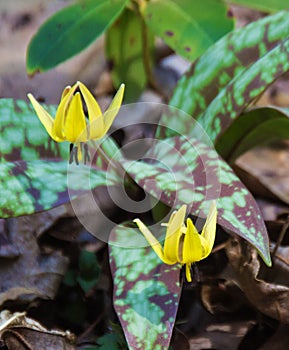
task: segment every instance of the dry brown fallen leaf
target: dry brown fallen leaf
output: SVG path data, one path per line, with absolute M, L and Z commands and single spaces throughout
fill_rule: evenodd
M 268 196 L 269 192 L 279 199 L 289 204 L 289 144 L 284 142 L 276 147 L 258 147 L 238 158 L 236 164 L 245 172 L 250 173 L 252 186 L 248 182 L 248 187 L 256 195 L 256 185 L 263 186 L 263 189 L 266 188 L 268 193 L 258 191 L 257 195 L 266 195 L 264 196 L 272 200 L 272 195 Z M 245 177 L 238 173 L 241 177 L 242 181 L 247 185 Z M 253 183 L 253 177 L 255 180 Z
M 289 290 L 288 286 L 280 284 L 276 277 L 278 270 L 278 263 L 274 267 L 275 271 L 271 268 L 264 268 L 263 274 L 264 273 L 271 278 L 272 282 L 267 282 L 259 277 L 260 267 L 260 263 L 257 251 L 243 240 L 238 237 L 229 239 L 226 248 L 226 252 L 230 264 L 234 271 L 235 278 L 237 283 L 248 299 L 251 304 L 262 313 L 279 321 L 286 324 L 289 324 Z M 277 254 L 283 254 L 279 249 Z
M 241 309 L 245 306 L 248 306 L 248 302 L 244 296 L 242 292 L 234 282 L 228 279 L 229 280 L 224 280 L 214 281 L 214 283 L 201 285 L 200 293 L 202 302 L 205 308 L 212 314 L 216 314 L 222 312 L 229 312 L 227 313 L 236 312 Z
M 240 343 L 243 338 L 248 331 L 252 326 L 255 323 L 249 320 L 242 321 L 238 321 L 232 322 L 213 323 L 207 326 L 206 329 L 190 337 L 190 349 L 196 350 L 211 349 L 233 350 L 237 350 Z
M 25 312 L 16 312 L 12 314 L 7 310 L 3 310 L 0 314 L 0 341 L 10 350 L 28 350 L 26 349 L 35 350 L 41 349 L 66 350 L 74 350 L 75 336 L 68 331 L 65 332 L 57 330 L 49 330 L 44 327 L 38 322 L 26 316 Z
M 30 301 L 37 297 L 47 299 L 54 297 L 63 276 L 66 271 L 68 264 L 68 259 L 59 252 L 54 251 L 49 254 L 45 254 L 41 251 L 37 241 L 37 235 L 33 228 L 32 218 L 28 216 L 19 218 L 7 220 L 5 226 L 2 226 L 2 231 L 1 236 L 5 234 L 18 253 L 18 257 L 2 258 L 0 266 L 0 283 L 1 287 L 0 296 L 0 305 L 9 300 L 13 300 Z

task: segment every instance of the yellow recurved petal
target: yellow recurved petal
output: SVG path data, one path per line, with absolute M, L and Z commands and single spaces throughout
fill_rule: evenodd
M 66 86 L 63 91 L 62 94 L 60 101 L 60 103 L 63 99 L 68 93 L 71 89 L 71 86 Z
M 97 139 L 103 136 L 104 135 L 103 130 L 103 121 L 102 112 L 97 102 L 93 96 L 84 84 L 80 82 L 77 82 L 78 85 L 85 102 L 87 107 L 88 115 L 90 126 L 90 131 L 89 138 L 92 139 Z
M 34 97 L 33 95 L 29 93 L 28 95 L 27 95 L 38 117 L 48 133 L 55 141 L 60 141 L 58 137 L 57 137 L 53 134 L 53 130 L 54 120 L 51 116 L 38 102 Z
M 64 134 L 66 139 L 72 143 L 79 142 L 87 142 L 87 134 L 85 116 L 83 110 L 82 102 L 80 93 L 76 92 L 72 99 L 68 108 L 66 118 L 64 124 Z
M 217 214 L 216 202 L 214 201 L 211 206 L 210 209 L 209 213 L 202 231 L 201 236 L 205 239 L 206 243 L 206 247 L 204 254 L 204 258 L 208 256 L 212 250 L 214 243 L 216 234 Z
M 103 135 L 105 135 L 111 126 L 116 116 L 119 111 L 123 98 L 125 86 L 126 85 L 122 84 L 121 85 L 111 103 L 109 107 L 103 116 L 104 126 L 104 131 Z
M 101 115 L 99 118 L 95 118 L 93 122 L 89 124 L 89 139 L 93 140 L 97 140 L 101 138 L 105 135 L 104 127 L 103 118 Z
M 192 263 L 201 260 L 203 257 L 203 244 L 204 238 L 199 234 L 191 220 L 192 219 L 187 219 L 187 230 L 184 239 L 182 253 L 182 263 Z
M 55 118 L 54 122 L 54 126 L 52 131 L 54 136 L 59 138 L 62 141 L 66 140 L 66 137 L 64 131 L 64 126 L 68 109 L 75 90 L 75 85 L 71 88 L 65 88 L 64 92 L 63 92 L 61 101 L 57 109 Z
M 146 239 L 160 259 L 165 263 L 171 265 L 176 263 L 174 261 L 170 261 L 165 255 L 163 251 L 162 245 L 159 242 L 151 232 L 143 223 L 141 220 L 137 219 L 134 220 L 140 230 Z
M 165 241 L 164 246 L 164 254 L 168 260 L 176 262 L 180 262 L 180 256 L 179 251 L 180 241 L 182 234 L 182 225 L 183 227 L 184 220 L 186 213 L 186 205 L 183 205 L 177 212 L 173 213 L 169 221 L 167 228 Z
M 92 121 L 93 121 L 93 119 L 98 117 L 102 115 L 102 112 L 99 106 L 99 105 L 92 94 L 90 92 L 86 86 L 82 83 L 81 82 L 77 82 L 78 85 L 82 95 L 84 99 L 87 106 L 89 116 L 89 120 Z

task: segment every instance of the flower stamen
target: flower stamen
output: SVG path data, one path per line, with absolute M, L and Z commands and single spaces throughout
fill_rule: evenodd
M 78 153 L 78 146 L 73 145 L 75 144 L 70 144 L 70 153 L 69 164 L 72 164 L 74 160 L 77 166 L 78 164 L 79 166 Z
M 90 162 L 90 155 L 88 149 L 88 145 L 86 143 L 82 143 L 83 147 L 84 159 L 84 164 L 86 164 L 86 162 Z

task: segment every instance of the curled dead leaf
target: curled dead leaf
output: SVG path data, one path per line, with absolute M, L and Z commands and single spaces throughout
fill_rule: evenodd
M 26 316 L 26 312 L 16 312 L 12 314 L 7 310 L 3 310 L 0 315 L 0 341 L 10 350 L 42 349 L 65 350 L 74 350 L 75 336 L 68 331 L 65 332 L 57 330 L 48 330 L 38 322 Z
M 240 172 L 238 170 L 238 175 L 253 194 L 270 199 L 279 199 L 288 204 L 289 200 L 288 163 L 289 155 L 288 151 L 289 147 L 288 143 L 280 143 L 278 148 L 268 147 L 259 147 L 243 155 L 237 160 L 236 164 Z
M 208 311 L 213 314 L 220 312 L 233 312 L 242 309 L 246 303 L 245 299 L 242 293 L 236 284 L 229 280 L 220 280 L 210 284 L 205 284 L 201 286 L 201 299 L 203 304 Z
M 14 300 L 29 301 L 38 297 L 45 299 L 52 299 L 55 295 L 68 266 L 68 259 L 59 252 L 52 252 L 49 254 L 44 254 L 39 247 L 37 240 L 37 236 L 34 230 L 33 220 L 30 216 L 7 220 L 6 229 L 7 237 L 18 253 L 16 257 L 1 258 L 0 271 L 1 288 L 0 297 L 0 305 L 9 300 Z
M 253 306 L 261 312 L 285 324 L 289 324 L 289 289 L 287 286 L 279 284 L 273 281 L 271 282 L 267 282 L 260 277 L 260 263 L 257 251 L 243 240 L 236 238 L 231 238 L 228 242 L 226 248 L 226 253 L 233 269 L 239 286 Z

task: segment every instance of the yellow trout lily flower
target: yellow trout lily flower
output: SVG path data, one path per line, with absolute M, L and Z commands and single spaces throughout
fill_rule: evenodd
M 69 141 L 71 144 L 71 150 L 70 163 L 74 159 L 78 165 L 78 159 L 82 159 L 82 151 L 81 146 L 86 142 L 90 140 L 96 140 L 100 139 L 107 133 L 117 114 L 122 103 L 124 91 L 124 84 L 121 85 L 106 112 L 103 114 L 98 104 L 91 93 L 84 84 L 78 81 L 72 87 L 68 86 L 64 90 L 54 119 L 37 101 L 32 94 L 27 94 L 30 100 L 38 117 L 48 133 L 55 142 Z M 86 144 L 84 144 L 85 160 L 89 158 L 88 152 Z M 85 106 L 88 116 L 88 122 L 85 116 Z
M 201 234 L 199 234 L 191 219 L 188 218 L 185 226 L 184 221 L 186 214 L 186 205 L 184 205 L 177 211 L 172 214 L 169 220 L 168 224 L 162 224 L 167 227 L 164 244 L 164 248 L 156 238 L 144 224 L 141 220 L 137 219 L 134 220 L 140 230 L 161 260 L 165 263 L 171 265 L 178 263 L 185 265 L 186 271 L 186 278 L 188 282 L 192 282 L 191 269 L 192 264 L 205 258 L 211 253 L 214 243 L 216 233 L 217 211 L 215 202 L 212 203 L 209 213 Z

